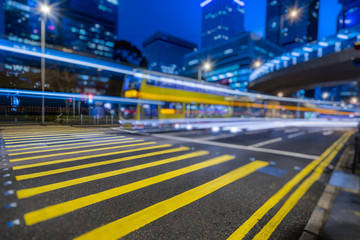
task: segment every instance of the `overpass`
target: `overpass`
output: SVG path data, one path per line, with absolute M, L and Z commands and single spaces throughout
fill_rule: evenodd
M 356 51 L 353 47 L 353 43 L 360 40 L 360 25 L 357 28 L 349 29 L 342 31 L 335 35 L 318 41 L 307 44 L 303 48 L 298 48 L 277 57 L 266 62 L 251 74 L 250 79 L 249 90 L 254 90 L 262 93 L 271 94 L 277 94 L 281 92 L 285 95 L 290 95 L 300 89 L 312 89 L 317 86 L 326 86 L 337 85 L 360 80 L 360 68 L 353 65 L 352 60 L 356 58 L 360 58 L 360 51 Z

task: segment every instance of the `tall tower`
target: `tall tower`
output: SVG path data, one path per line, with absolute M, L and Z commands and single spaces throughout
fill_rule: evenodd
M 200 6 L 202 7 L 202 48 L 206 48 L 218 43 L 224 42 L 228 40 L 238 34 L 244 31 L 244 25 L 245 3 L 239 0 L 207 0 L 202 2 Z
M 320 0 L 267 0 L 266 32 L 266 39 L 289 50 L 303 45 L 308 42 L 311 42 L 317 40 L 318 34 L 319 10 L 320 6 Z
M 360 24 L 360 0 L 339 0 L 339 3 L 343 6 L 341 11 L 338 17 L 338 23 L 337 27 L 338 31 L 342 29 L 349 28 L 354 26 Z

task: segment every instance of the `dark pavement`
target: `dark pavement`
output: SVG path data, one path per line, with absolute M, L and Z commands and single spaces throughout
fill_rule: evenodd
M 7 127 L 1 132 L 1 198 L 0 239 L 116 239 L 122 237 L 126 239 L 228 239 L 239 227 L 245 239 L 298 239 L 304 228 L 330 176 L 330 172 L 327 167 L 335 162 L 342 147 L 350 136 L 345 130 L 313 129 L 289 129 L 268 131 L 251 134 L 215 134 L 204 131 L 141 135 L 129 134 L 118 129 L 88 129 L 64 127 L 34 127 L 13 128 Z M 302 193 L 299 189 L 299 184 L 304 185 L 301 189 L 309 188 Z M 292 206 L 288 198 L 294 198 L 296 203 Z

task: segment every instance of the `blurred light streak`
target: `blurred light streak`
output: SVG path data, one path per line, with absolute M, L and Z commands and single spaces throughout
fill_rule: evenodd
M 145 100 L 133 99 L 117 97 L 103 96 L 98 96 L 94 95 L 91 97 L 89 95 L 85 94 L 68 93 L 50 92 L 35 91 L 27 90 L 2 89 L 0 87 L 0 94 L 8 95 L 9 94 L 18 94 L 19 97 L 40 97 L 44 96 L 48 98 L 57 99 L 66 99 L 70 98 L 77 99 L 86 99 L 92 98 L 94 100 L 100 101 L 104 101 L 116 103 L 127 103 L 136 104 L 140 103 L 155 104 L 163 104 L 163 102 L 159 101 Z
M 237 91 L 226 87 L 213 84 L 201 84 L 188 80 L 181 80 L 168 77 L 166 78 L 142 72 L 148 72 L 144 69 L 134 69 L 130 67 L 105 61 L 81 56 L 74 54 L 66 53 L 50 49 L 46 49 L 46 53 L 41 53 L 40 48 L 23 44 L 16 43 L 16 48 L 11 41 L 4 40 L 0 40 L 0 50 L 12 52 L 37 57 L 42 58 L 42 57 L 53 60 L 68 63 L 99 69 L 101 69 L 113 72 L 130 75 L 141 78 L 145 78 L 170 84 L 176 84 L 184 86 L 202 89 L 222 93 L 224 93 L 236 96 L 244 96 L 263 99 L 274 100 L 278 100 L 288 102 L 311 103 L 315 103 L 332 104 L 336 102 L 301 99 L 284 97 L 280 98 L 276 96 Z M 30 47 L 32 50 L 25 49 Z M 155 71 L 153 74 L 157 74 Z M 22 47 L 18 46 L 22 45 Z

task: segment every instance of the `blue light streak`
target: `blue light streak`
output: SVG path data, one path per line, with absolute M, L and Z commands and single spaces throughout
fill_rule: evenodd
M 97 95 L 93 95 L 89 96 L 88 94 L 65 93 L 55 92 L 47 92 L 27 90 L 5 89 L 0 88 L 0 94 L 17 94 L 17 96 L 22 97 L 31 97 L 29 96 L 38 97 L 43 97 L 41 96 L 62 99 L 66 99 L 70 98 L 77 99 L 86 99 L 84 100 L 92 99 L 93 101 L 97 100 L 98 101 L 103 101 L 115 103 L 125 103 L 136 104 L 140 103 L 147 104 L 164 104 L 164 102 L 158 101 L 149 100 L 145 100 L 126 98 L 106 96 Z

